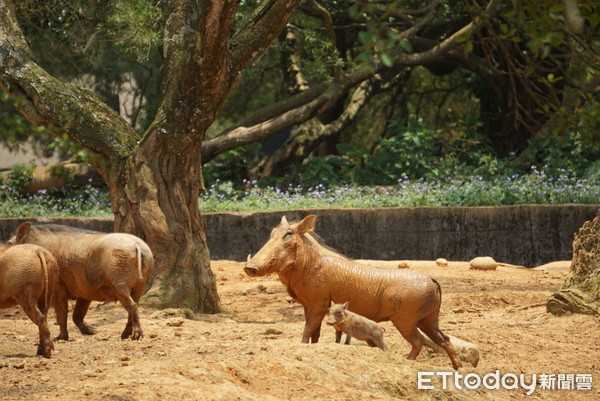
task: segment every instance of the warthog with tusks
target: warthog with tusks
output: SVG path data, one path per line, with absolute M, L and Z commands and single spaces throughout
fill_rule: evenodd
M 441 303 L 441 288 L 436 280 L 420 272 L 407 269 L 378 269 L 332 255 L 321 255 L 315 245 L 303 235 L 314 230 L 316 215 L 311 215 L 298 222 L 289 223 L 284 216 L 278 226 L 273 229 L 267 242 L 253 258 L 249 255 L 244 271 L 253 277 L 276 273 L 292 298 L 303 305 L 306 319 L 302 342 L 318 342 L 322 322 L 332 301 L 338 303 L 349 301 L 350 310 L 376 322 L 391 321 L 401 334 L 413 346 L 406 358 L 415 359 L 420 352 L 424 339 L 420 329 L 446 351 L 455 369 L 461 368 L 461 364 L 449 339 L 438 327 L 439 312 Z

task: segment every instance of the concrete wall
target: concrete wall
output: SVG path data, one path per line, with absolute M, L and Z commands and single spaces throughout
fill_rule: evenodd
M 564 205 L 534 206 L 525 205 L 501 207 L 423 207 L 356 209 L 321 209 L 247 213 L 229 212 L 204 214 L 205 229 L 212 259 L 245 260 L 247 254 L 256 253 L 267 240 L 271 230 L 285 214 L 289 221 L 300 219 L 309 214 L 318 214 L 316 230 L 325 240 L 326 244 L 353 258 L 370 259 L 406 259 L 429 260 L 443 257 L 449 260 L 469 260 L 477 256 L 493 256 L 497 261 L 533 267 L 552 261 L 571 259 L 573 236 L 585 222 L 592 219 L 600 209 L 600 205 Z M 31 219 L 0 219 L 0 235 L 5 241 L 20 223 L 27 221 L 64 224 L 108 232 L 112 230 L 112 218 L 63 218 L 59 219 L 35 218 Z

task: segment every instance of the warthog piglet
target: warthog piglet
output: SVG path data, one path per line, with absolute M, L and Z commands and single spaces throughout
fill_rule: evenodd
M 345 344 L 349 344 L 352 337 L 365 341 L 372 347 L 377 347 L 387 352 L 383 339 L 383 329 L 373 321 L 348 310 L 349 303 L 340 304 L 336 304 L 332 301 L 329 310 L 327 324 L 333 326 L 336 331 L 336 342 L 340 343 L 343 331 L 346 335 L 346 339 Z

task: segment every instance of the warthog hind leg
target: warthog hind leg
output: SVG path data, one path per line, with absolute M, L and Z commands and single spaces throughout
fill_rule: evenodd
M 39 328 L 39 342 L 37 350 L 37 355 L 41 355 L 47 358 L 49 358 L 54 347 L 51 339 L 46 317 L 39 309 L 36 303 L 35 297 L 29 296 L 27 294 L 23 294 L 25 295 L 19 302 L 26 314 Z
M 124 339 L 131 337 L 132 340 L 138 340 L 143 336 L 143 332 L 140 324 L 138 310 L 138 306 L 132 297 L 128 294 L 119 293 L 118 296 L 119 301 L 122 305 L 128 312 L 128 321 L 124 330 L 122 333 L 121 338 Z
M 443 348 L 445 350 L 451 361 L 454 369 L 457 370 L 463 366 L 459 358 L 457 357 L 456 352 L 448 336 L 445 335 L 438 327 L 438 320 L 437 316 L 432 317 L 427 317 L 418 323 L 419 328 L 436 344 Z
M 410 324 L 402 321 L 393 321 L 394 325 L 405 339 L 411 344 L 412 348 L 408 355 L 407 354 L 407 359 L 411 360 L 415 360 L 419 354 L 424 343 L 424 337 L 418 330 L 415 323 Z
M 92 335 L 97 332 L 90 326 L 84 323 L 84 319 L 87 313 L 91 301 L 86 299 L 81 298 L 77 298 L 73 313 L 73 321 L 83 335 Z

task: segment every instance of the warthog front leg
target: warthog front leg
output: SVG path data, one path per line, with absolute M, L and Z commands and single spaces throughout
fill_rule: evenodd
M 73 313 L 73 321 L 79 329 L 82 334 L 87 335 L 92 335 L 97 332 L 90 326 L 84 323 L 84 319 L 87 313 L 91 300 L 81 298 L 77 298 Z
M 323 319 L 327 313 L 327 308 L 322 308 L 315 310 L 310 310 L 305 307 L 305 316 L 306 322 L 302 340 L 303 343 L 308 343 L 310 338 L 311 343 L 317 343 L 320 336 L 321 324 Z
M 61 282 L 59 282 L 55 289 L 54 296 L 54 306 L 56 314 L 56 318 L 60 329 L 60 333 L 56 338 L 56 340 L 62 340 L 66 341 L 69 339 L 67 326 L 68 304 L 68 293 L 65 285 Z
M 347 330 L 346 335 L 346 339 L 345 344 L 348 345 L 350 344 L 354 329 L 351 327 L 350 326 Z

